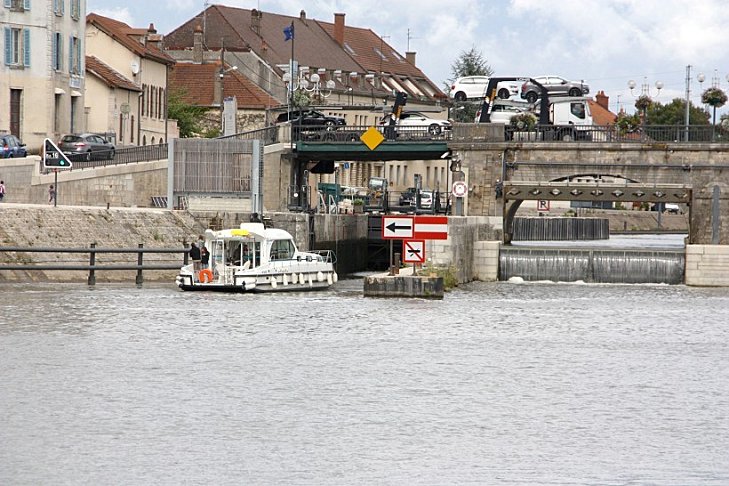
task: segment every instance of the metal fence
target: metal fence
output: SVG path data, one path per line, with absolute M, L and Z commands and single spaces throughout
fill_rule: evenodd
M 586 126 L 564 125 L 537 125 L 529 131 L 508 125 L 504 125 L 504 137 L 506 141 L 523 142 L 571 142 L 630 143 L 729 143 L 729 131 L 719 127 L 691 125 L 687 127 L 680 125 L 645 125 L 632 130 L 622 129 L 614 125 L 598 125 Z
M 279 127 L 275 126 L 270 126 L 264 128 L 227 136 L 223 136 L 216 138 L 219 140 L 262 140 L 265 146 L 279 142 Z

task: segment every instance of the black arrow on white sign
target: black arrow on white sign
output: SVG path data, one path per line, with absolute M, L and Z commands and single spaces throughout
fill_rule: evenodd
M 412 227 L 412 225 L 396 225 L 398 224 L 394 222 L 386 226 L 387 230 L 391 232 L 395 233 L 399 230 L 410 230 Z

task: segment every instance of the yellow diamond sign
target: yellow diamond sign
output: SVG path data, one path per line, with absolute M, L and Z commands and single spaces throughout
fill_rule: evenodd
M 385 139 L 381 132 L 374 127 L 371 127 L 363 133 L 360 139 L 370 150 L 376 149 Z

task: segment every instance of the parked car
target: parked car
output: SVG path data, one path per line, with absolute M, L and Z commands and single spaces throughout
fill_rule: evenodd
M 425 135 L 436 136 L 441 134 L 445 131 L 451 130 L 452 126 L 450 121 L 446 120 L 433 118 L 420 112 L 410 111 L 403 111 L 396 125 L 398 134 L 419 135 Z M 382 124 L 387 124 L 387 117 L 381 123 Z
M 276 118 L 276 123 L 284 123 L 289 122 L 293 125 L 301 124 L 310 127 L 333 128 L 346 125 L 346 122 L 344 118 L 327 115 L 319 111 L 311 109 L 304 109 L 302 110 L 294 110 L 282 113 Z
M 113 144 L 100 135 L 91 133 L 84 133 L 82 134 L 72 134 L 63 136 L 58 144 L 58 148 L 72 160 L 82 160 L 89 161 L 93 159 L 113 159 L 115 155 L 115 148 Z
M 482 98 L 486 96 L 486 92 L 489 82 L 489 77 L 485 76 L 468 76 L 459 78 L 451 85 L 450 96 L 457 101 L 466 101 L 467 99 Z M 497 96 L 502 99 L 507 99 L 519 93 L 520 86 L 518 82 L 512 81 L 503 81 L 497 84 Z
M 589 92 L 589 85 L 584 83 L 584 81 L 570 81 L 558 76 L 540 76 L 532 78 L 542 85 L 546 90 L 548 95 L 557 95 L 570 96 L 574 97 L 587 95 Z M 541 95 L 541 91 L 534 83 L 527 81 L 521 87 L 521 98 L 533 104 Z
M 505 101 L 495 101 L 491 107 L 490 120 L 491 123 L 502 123 L 507 125 L 511 123 L 511 118 L 516 115 L 530 112 L 526 103 L 520 102 Z M 482 107 L 480 107 L 475 116 L 475 123 L 479 123 L 481 115 Z
M 0 134 L 0 158 L 11 158 L 26 157 L 27 155 L 26 144 L 22 143 L 19 138 L 11 134 Z
M 416 188 L 410 187 L 404 191 L 400 194 L 398 201 L 398 206 L 407 206 L 414 205 L 415 203 Z

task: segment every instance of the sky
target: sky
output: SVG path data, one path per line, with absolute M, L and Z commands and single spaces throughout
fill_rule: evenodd
M 293 16 L 305 9 L 307 17 L 333 23 L 334 13 L 345 13 L 346 25 L 372 29 L 400 52 L 415 51 L 419 68 L 441 88 L 453 77 L 452 66 L 461 54 L 474 48 L 480 53 L 497 76 L 521 76 L 557 75 L 573 80 L 583 80 L 590 85 L 591 95 L 603 90 L 609 98 L 610 109 L 615 112 L 621 107 L 632 114 L 635 101 L 646 85 L 651 97 L 664 104 L 675 98 L 686 99 L 687 69 L 690 65 L 691 102 L 699 106 L 701 93 L 714 84 L 729 92 L 729 3 L 725 0 L 390 0 L 223 0 L 224 5 Z M 167 34 L 204 9 L 204 0 L 88 0 L 87 10 L 122 21 L 133 27 L 145 27 L 153 22 L 159 34 Z M 718 117 L 729 110 L 726 105 L 716 113 Z M 628 87 L 629 80 L 635 81 L 636 88 L 631 91 Z M 697 80 L 700 73 L 706 77 L 702 84 Z M 656 82 L 663 83 L 663 90 L 656 90 Z

